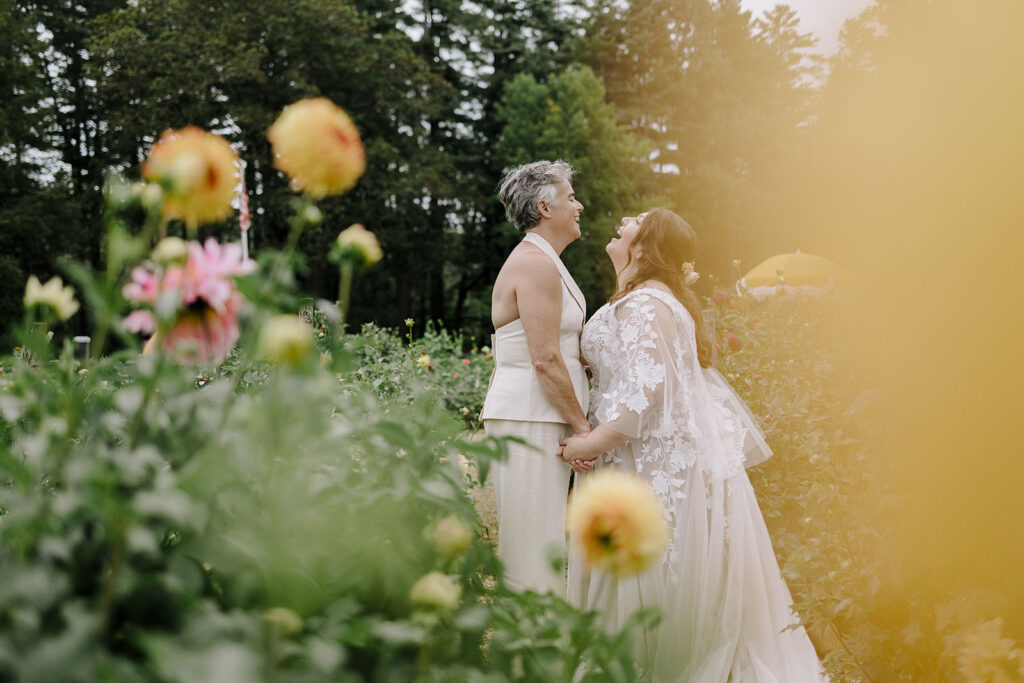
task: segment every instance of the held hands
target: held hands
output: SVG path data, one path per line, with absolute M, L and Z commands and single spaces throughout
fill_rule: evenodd
M 560 447 L 556 454 L 571 465 L 573 470 L 578 473 L 586 473 L 593 469 L 596 464 L 597 453 L 590 453 L 586 445 L 586 434 L 581 434 L 577 432 L 574 436 L 560 441 Z

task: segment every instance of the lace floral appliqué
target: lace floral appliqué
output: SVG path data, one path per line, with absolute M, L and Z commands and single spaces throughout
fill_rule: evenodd
M 602 462 L 633 471 L 647 481 L 661 501 L 667 524 L 674 529 L 676 509 L 684 502 L 686 479 L 696 468 L 711 481 L 725 480 L 743 470 L 745 427 L 725 403 L 717 388 L 706 383 L 698 362 L 693 321 L 686 309 L 673 297 L 659 290 L 642 289 L 600 309 L 585 326 L 581 349 L 594 374 L 589 416 L 594 424 L 606 423 L 631 438 L 626 444 L 605 455 Z M 678 562 L 678 550 L 670 540 L 666 558 L 670 570 Z

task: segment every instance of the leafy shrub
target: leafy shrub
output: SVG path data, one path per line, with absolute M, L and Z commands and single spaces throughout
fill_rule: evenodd
M 146 252 L 158 221 L 148 220 L 139 235 L 126 218 L 150 192 L 127 193 L 119 184 L 110 194 L 107 272 L 100 277 L 73 265 L 68 268 L 97 322 L 92 358 L 76 359 L 70 342 L 58 347 L 30 320 L 18 334 L 24 348 L 0 361 L 0 633 L 0 681 L 362 681 L 631 680 L 630 634 L 608 634 L 588 615 L 549 595 L 515 594 L 506 589 L 494 548 L 482 535 L 461 463 L 467 457 L 482 473 L 503 453 L 504 443 L 467 434 L 462 406 L 476 411 L 488 371 L 486 353 L 454 354 L 459 337 L 431 329 L 408 347 L 374 327 L 346 337 L 333 306 L 319 348 L 292 337 L 274 354 L 263 323 L 299 306 L 286 252 L 264 254 L 257 271 L 205 296 L 244 294 L 238 347 L 219 368 L 182 367 L 164 352 L 140 355 L 137 343 L 117 323 L 126 311 L 121 285 Z M 155 296 L 151 310 L 164 334 L 204 303 L 176 312 Z M 299 200 L 293 229 L 315 213 Z M 437 366 L 417 361 L 421 351 L 438 356 Z M 440 392 L 431 380 L 443 372 Z
M 353 350 L 355 371 L 347 377 L 348 381 L 369 385 L 382 399 L 409 400 L 419 392 L 430 391 L 436 394 L 445 408 L 462 419 L 469 429 L 479 428 L 478 419 L 494 365 L 489 347 L 465 349 L 465 343 L 461 335 L 429 324 L 423 334 L 417 337 L 409 325 L 404 336 L 368 323 L 347 345 Z

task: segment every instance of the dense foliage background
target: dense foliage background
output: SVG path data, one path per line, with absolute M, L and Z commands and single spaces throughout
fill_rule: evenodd
M 480 344 L 487 338 L 490 283 L 517 237 L 493 195 L 504 168 L 533 159 L 563 157 L 581 170 L 576 193 L 584 204 L 584 237 L 565 257 L 592 305 L 608 295 L 612 280 L 601 249 L 621 216 L 654 203 L 671 205 L 694 223 L 705 242 L 704 270 L 722 271 L 733 257 L 753 261 L 795 243 L 767 231 L 763 220 L 780 149 L 811 118 L 809 76 L 817 70 L 792 11 L 782 8 L 756 20 L 736 2 L 568 2 L 544 0 L 421 3 L 326 0 L 207 3 L 194 0 L 67 2 L 4 0 L 0 5 L 2 100 L 0 107 L 0 255 L 0 334 L 9 329 L 15 298 L 29 272 L 48 277 L 64 253 L 101 265 L 100 194 L 106 172 L 136 167 L 162 130 L 193 124 L 227 135 L 245 160 L 256 250 L 280 246 L 286 237 L 287 184 L 274 170 L 265 131 L 284 105 L 307 95 L 322 94 L 347 108 L 367 145 L 368 172 L 356 190 L 325 205 L 329 226 L 361 221 L 380 237 L 386 256 L 383 265 L 360 283 L 352 321 L 395 326 L 407 318 L 439 321 Z M 337 275 L 322 256 L 333 234 L 312 229 L 303 236 L 303 286 L 316 296 L 335 292 Z

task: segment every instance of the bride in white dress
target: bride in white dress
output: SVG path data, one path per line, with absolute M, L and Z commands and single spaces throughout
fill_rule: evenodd
M 667 209 L 655 209 L 636 218 L 626 218 L 606 249 L 618 275 L 618 290 L 609 303 L 597 311 L 584 328 L 580 347 L 594 375 L 589 417 L 595 426 L 590 435 L 568 439 L 560 453 L 578 472 L 609 467 L 633 473 L 645 480 L 660 500 L 670 537 L 661 562 L 642 574 L 615 580 L 591 575 L 577 548 L 570 553 L 568 597 L 576 606 L 601 611 L 611 627 L 618 628 L 639 607 L 657 607 L 663 615 L 659 626 L 638 635 L 638 666 L 651 680 L 693 683 L 808 683 L 827 680 L 808 636 L 791 609 L 792 599 L 780 572 L 746 469 L 772 454 L 744 404 L 710 365 L 712 342 L 702 320 L 699 302 L 686 281 L 695 252 L 696 235 L 685 221 Z M 580 488 L 587 486 L 587 474 L 578 475 Z

